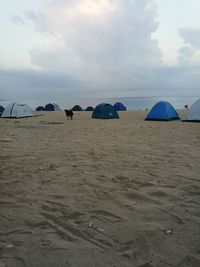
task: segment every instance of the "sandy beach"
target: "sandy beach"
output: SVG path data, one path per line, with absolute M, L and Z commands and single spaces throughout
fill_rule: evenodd
M 75 112 L 74 121 L 68 120 L 63 112 L 38 112 L 36 117 L 20 119 L 0 119 L 1 134 L 0 139 L 0 247 L 0 267 L 133 267 L 196 267 L 200 266 L 200 128 L 200 124 L 179 121 L 163 122 L 143 121 L 147 112 L 119 112 L 120 120 L 99 120 L 91 119 L 91 112 Z

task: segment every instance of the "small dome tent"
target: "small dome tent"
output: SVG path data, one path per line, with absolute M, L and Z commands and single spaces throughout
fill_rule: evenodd
M 97 105 L 94 110 L 92 114 L 92 118 L 101 119 L 119 119 L 119 116 L 116 110 L 111 104 L 106 103 L 102 103 L 98 105 Z
M 193 104 L 185 114 L 184 119 L 184 121 L 191 121 L 200 122 L 200 98 L 195 102 Z
M 45 111 L 45 108 L 42 106 L 38 106 L 36 109 L 36 111 Z
M 45 111 L 62 111 L 62 110 L 59 106 L 58 104 L 52 103 L 54 104 L 50 103 L 46 105 L 45 106 Z
M 115 109 L 118 111 L 126 111 L 126 107 L 120 102 L 116 102 L 114 105 Z
M 0 117 L 5 109 L 4 107 L 0 105 Z
M 50 103 L 46 105 L 45 106 L 45 111 L 54 111 L 54 105 Z
M 2 117 L 5 118 L 17 118 L 30 117 L 35 116 L 32 110 L 27 104 L 22 104 L 12 103 L 7 106 L 2 114 Z
M 62 111 L 62 110 L 58 104 L 53 103 L 54 107 L 54 111 Z
M 85 111 L 94 111 L 94 108 L 92 106 L 88 106 Z
M 171 104 L 169 102 L 165 101 L 161 101 L 156 104 L 155 104 L 151 110 L 148 114 L 146 118 L 146 120 L 154 120 L 163 121 L 176 120 L 180 119 L 178 114 Z
M 83 111 L 83 109 L 78 105 L 76 105 L 70 110 L 75 111 Z

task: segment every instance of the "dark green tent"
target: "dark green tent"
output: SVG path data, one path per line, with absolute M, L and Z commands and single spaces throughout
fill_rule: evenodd
M 45 108 L 42 106 L 38 106 L 36 109 L 36 111 L 45 111 Z
M 76 105 L 70 110 L 75 111 L 83 111 L 83 109 L 78 105 Z
M 92 118 L 101 119 L 119 119 L 119 116 L 116 110 L 111 104 L 106 103 L 102 103 L 98 105 L 97 105 L 94 110 L 92 114 Z
M 92 106 L 88 106 L 85 110 L 86 111 L 94 111 L 94 108 Z

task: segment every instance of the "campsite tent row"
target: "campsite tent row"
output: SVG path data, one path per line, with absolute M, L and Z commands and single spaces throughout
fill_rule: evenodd
M 120 102 L 116 102 L 113 106 L 114 107 L 116 111 L 126 111 L 126 107 Z M 94 108 L 90 106 L 86 108 L 85 111 L 94 111 Z M 103 104 L 108 104 L 106 103 L 100 103 Z
M 123 103 L 117 102 L 112 106 L 114 107 L 116 111 L 125 111 L 126 109 L 126 107 L 122 104 Z M 83 109 L 78 105 L 76 105 L 70 110 L 75 111 L 83 111 Z M 92 106 L 88 106 L 85 110 L 86 111 L 94 111 L 94 108 Z M 106 103 L 101 103 L 104 104 L 108 104 Z
M 3 118 L 15 118 L 30 117 L 34 116 L 34 112 L 32 110 L 27 104 L 24 104 L 10 103 L 3 112 L 2 115 Z M 115 108 L 111 104 L 103 103 L 98 105 L 97 105 L 92 114 L 92 118 L 103 119 L 114 119 L 114 118 L 118 119 L 120 117 L 119 116 Z M 52 107 L 50 104 L 46 107 L 49 108 L 51 112 L 52 111 Z M 76 110 L 78 109 L 76 106 Z
M 44 106 L 38 106 L 36 109 L 36 111 L 62 111 L 62 110 L 59 106 L 58 104 L 52 103 L 54 104 L 50 103 Z M 83 111 L 83 109 L 78 105 L 76 105 L 70 110 L 75 111 Z
M 160 101 L 153 106 L 151 110 L 146 117 L 146 120 L 169 121 L 172 120 L 179 120 L 180 118 L 178 114 L 174 108 L 169 102 L 165 101 Z M 92 118 L 101 119 L 118 119 L 119 117 L 117 111 L 122 111 L 126 110 L 126 108 L 122 103 L 118 102 L 113 105 L 106 103 L 102 103 L 96 106 L 92 114 Z M 185 114 L 184 121 L 200 121 L 200 99 L 198 99 Z M 71 110 L 76 111 L 80 111 L 83 109 L 79 106 L 77 105 Z M 93 107 L 89 107 L 85 110 L 88 110 L 92 111 Z
M 23 104 L 11 103 L 3 110 L 2 114 L 2 118 L 17 118 L 30 117 L 35 116 L 34 112 L 33 111 L 27 104 Z M 94 109 L 92 117 L 95 118 L 106 119 L 119 118 L 119 117 L 116 110 L 112 105 L 108 104 L 100 104 Z M 48 106 L 47 104 L 47 109 L 51 110 L 52 106 L 49 104 Z
M 61 111 L 60 107 L 56 104 L 55 103 L 53 104 L 50 103 L 45 106 L 38 106 L 36 109 L 36 111 Z M 118 111 L 126 111 L 126 107 L 120 102 L 116 102 L 113 106 L 114 106 L 114 108 Z M 72 111 L 82 111 L 84 110 L 80 105 L 76 105 L 71 108 Z M 86 111 L 94 111 L 94 108 L 92 106 L 88 106 L 85 110 Z
M 176 120 L 180 119 L 178 114 L 171 104 L 165 101 L 160 101 L 152 108 L 148 115 L 147 114 L 146 120 L 156 120 L 163 121 Z M 120 117 L 119 116 L 115 107 L 107 103 L 104 103 L 97 105 L 92 114 L 92 118 L 101 119 L 117 119 Z
M 59 106 L 58 104 L 52 103 L 54 104 L 50 103 L 46 105 L 44 106 L 46 107 L 40 106 L 39 105 L 36 109 L 36 111 L 62 111 L 62 110 Z
M 176 120 L 180 119 L 179 115 L 178 114 L 172 105 L 168 102 L 164 101 L 161 101 L 156 104 L 153 107 L 146 117 L 146 120 L 154 120 L 163 121 Z M 11 118 L 30 117 L 34 116 L 34 112 L 32 110 L 27 104 L 23 104 L 11 103 L 4 110 L 4 108 L 0 106 L 1 117 L 4 118 Z M 101 119 L 116 119 L 120 118 L 115 107 L 110 104 L 106 103 L 102 103 L 98 105 L 97 105 L 94 110 L 92 114 L 92 118 Z M 200 99 L 198 99 L 190 108 L 185 114 L 183 121 L 196 121 L 200 122 Z

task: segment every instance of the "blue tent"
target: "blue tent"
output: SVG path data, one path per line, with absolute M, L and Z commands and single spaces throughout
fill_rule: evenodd
M 0 105 L 0 117 L 1 115 L 5 109 L 4 107 Z
M 46 105 L 45 106 L 45 111 L 54 111 L 54 105 L 50 103 Z
M 119 119 L 119 117 L 117 112 L 115 108 L 110 104 L 104 103 L 100 103 L 102 104 L 97 105 L 94 110 L 92 114 L 92 118 L 101 119 Z
M 180 119 L 178 114 L 171 104 L 169 102 L 163 101 L 161 101 L 156 104 L 155 104 L 151 110 L 148 114 L 146 118 L 146 120 L 154 120 L 163 121 L 176 120 Z
M 126 111 L 126 107 L 120 102 L 116 102 L 114 105 L 115 109 L 118 111 Z

